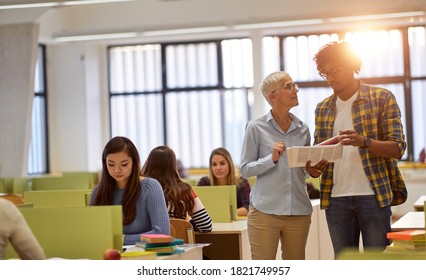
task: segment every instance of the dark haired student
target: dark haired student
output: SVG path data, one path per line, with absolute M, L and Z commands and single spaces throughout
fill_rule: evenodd
M 141 240 L 141 234 L 146 233 L 155 233 L 170 234 L 170 222 L 162 188 L 159 182 L 152 178 L 140 177 L 140 161 L 139 154 L 135 146 L 129 138 L 118 136 L 111 139 L 105 146 L 102 156 L 102 174 L 100 183 L 93 190 L 90 201 L 90 205 L 122 205 L 123 213 L 123 245 L 132 245 Z

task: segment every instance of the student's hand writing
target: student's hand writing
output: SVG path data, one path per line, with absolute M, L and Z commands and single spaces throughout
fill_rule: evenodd
M 286 148 L 284 141 L 278 141 L 280 142 L 275 142 L 272 149 L 272 159 L 274 163 L 277 163 L 281 155 L 282 155 Z
M 307 162 L 305 167 L 306 171 L 310 174 L 310 176 L 314 178 L 318 178 L 321 175 L 325 168 L 325 166 L 327 163 L 327 161 L 326 160 L 322 160 L 312 167 L 311 165 L 311 161 L 309 161 Z

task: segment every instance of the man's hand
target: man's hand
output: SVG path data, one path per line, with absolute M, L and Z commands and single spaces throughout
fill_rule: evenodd
M 306 171 L 310 174 L 310 176 L 314 178 L 318 178 L 322 173 L 324 171 L 325 167 L 328 162 L 326 160 L 322 160 L 312 167 L 311 165 L 311 161 L 309 161 L 307 162 L 305 167 Z

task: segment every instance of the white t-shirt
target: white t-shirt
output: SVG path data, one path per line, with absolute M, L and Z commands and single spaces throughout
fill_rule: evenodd
M 363 168 L 361 158 L 359 154 L 358 147 L 352 146 L 344 146 L 342 158 L 335 162 L 333 173 L 333 183 L 334 183 L 331 196 L 334 197 L 338 197 L 360 195 L 372 195 L 374 194 Z M 358 92 L 346 101 L 344 101 L 337 97 L 336 104 L 336 116 L 333 131 L 333 136 L 338 135 L 340 130 L 353 130 L 352 115 L 352 107 L 353 101 L 358 97 Z

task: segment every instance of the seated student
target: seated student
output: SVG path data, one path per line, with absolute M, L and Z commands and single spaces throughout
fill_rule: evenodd
M 33 234 L 21 212 L 19 210 L 11 201 L 4 199 L 0 199 L 0 259 L 3 259 L 9 241 L 20 258 L 26 260 L 40 260 L 46 258 L 44 251 Z
M 187 178 L 189 177 L 187 169 L 186 169 L 181 160 L 177 159 L 176 161 L 177 169 L 178 173 L 181 178 Z
M 212 229 L 212 220 L 201 201 L 194 192 L 189 184 L 181 180 L 177 170 L 176 159 L 174 151 L 167 146 L 158 146 L 151 151 L 141 171 L 141 175 L 147 177 L 154 178 L 159 181 L 163 189 L 170 217 L 189 220 L 193 226 L 195 231 L 202 232 L 210 232 Z
M 419 155 L 419 162 L 425 163 L 426 161 L 426 151 L 424 147 L 420 152 Z
M 146 233 L 153 233 L 170 234 L 170 222 L 162 188 L 158 181 L 152 178 L 140 178 L 139 174 L 140 168 L 140 160 L 138 151 L 132 142 L 126 137 L 117 136 L 111 139 L 105 146 L 102 156 L 102 176 L 99 184 L 93 189 L 90 200 L 90 205 L 122 205 L 123 213 L 123 245 L 132 245 L 141 240 L 141 234 Z
M 209 176 L 205 176 L 200 179 L 197 185 L 200 186 L 208 186 L 231 185 L 236 185 L 237 189 L 237 216 L 247 216 L 248 211 L 249 207 L 250 195 L 250 190 L 251 190 L 249 182 L 245 179 L 241 177 L 236 175 L 235 169 L 232 158 L 229 152 L 224 148 L 220 147 L 212 151 L 209 161 Z
M 310 182 L 306 182 L 307 190 L 308 194 L 310 199 L 318 199 L 320 198 L 320 194 L 319 190 L 315 188 L 314 184 Z

